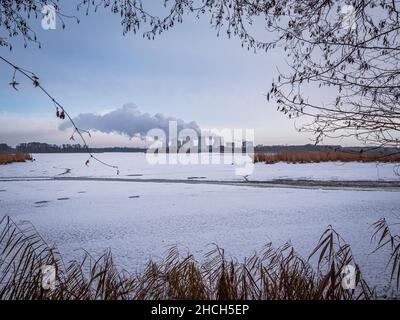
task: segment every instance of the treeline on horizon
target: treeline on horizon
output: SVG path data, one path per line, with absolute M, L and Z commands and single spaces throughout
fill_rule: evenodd
M 6 144 L 2 143 L 0 145 L 0 152 L 14 152 L 37 153 L 86 153 L 88 150 L 79 144 L 67 144 L 59 145 L 51 144 L 36 142 L 32 142 L 28 143 L 19 143 L 14 149 Z M 144 152 L 147 150 L 144 148 L 120 147 L 106 147 L 104 148 L 90 148 L 90 151 L 94 153 L 99 152 Z
M 391 147 L 365 147 L 357 146 L 345 147 L 338 145 L 322 145 L 306 144 L 304 145 L 274 145 L 268 146 L 262 145 L 258 145 L 253 148 L 255 152 L 275 153 L 289 151 L 296 151 L 300 152 L 307 151 L 339 151 L 368 152 L 372 152 L 399 153 L 399 149 Z M 14 148 L 4 143 L 0 143 L 0 152 L 14 152 L 37 153 L 84 153 L 88 151 L 80 144 L 65 144 L 59 145 L 37 142 L 31 142 L 27 143 L 20 143 Z M 99 148 L 90 148 L 91 152 L 95 153 L 110 152 L 146 152 L 147 148 L 133 147 L 103 147 Z M 224 152 L 224 146 L 221 146 L 221 152 Z M 231 152 L 230 147 L 228 152 Z

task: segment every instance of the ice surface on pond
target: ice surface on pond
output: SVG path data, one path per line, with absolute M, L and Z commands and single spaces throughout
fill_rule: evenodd
M 148 258 L 159 259 L 171 245 L 176 245 L 184 251 L 188 250 L 200 259 L 211 248 L 210 243 L 216 243 L 226 249 L 227 254 L 242 258 L 260 250 L 270 240 L 277 246 L 290 240 L 300 254 L 308 256 L 328 225 L 332 225 L 352 247 L 353 252 L 367 280 L 381 288 L 389 283 L 389 274 L 384 265 L 388 257 L 384 251 L 370 255 L 375 246 L 369 242 L 373 231 L 370 225 L 383 216 L 392 221 L 399 216 L 400 194 L 396 191 L 327 190 L 313 189 L 266 188 L 222 185 L 172 183 L 175 179 L 243 180 L 235 175 L 231 165 L 150 166 L 146 163 L 144 154 L 98 154 L 103 159 L 121 167 L 121 175 L 117 177 L 114 171 L 93 163 L 88 169 L 84 165 L 86 154 L 35 154 L 36 161 L 0 166 L 0 177 L 49 177 L 66 173 L 62 176 L 110 177 L 144 179 L 159 178 L 172 180 L 168 183 L 116 181 L 0 181 L 0 216 L 10 215 L 14 220 L 30 220 L 48 242 L 57 246 L 67 260 L 79 257 L 85 249 L 95 256 L 102 254 L 107 248 L 111 248 L 118 266 L 131 271 L 141 269 Z M 299 178 L 349 180 L 399 180 L 393 172 L 393 165 L 377 165 L 370 163 L 351 163 L 289 164 L 279 163 L 272 165 L 258 164 L 250 180 L 267 180 L 279 178 Z
M 222 159 L 218 165 L 211 164 L 205 165 L 200 164 L 150 165 L 147 161 L 144 153 L 105 153 L 96 155 L 101 159 L 120 168 L 120 175 L 116 176 L 116 170 L 111 169 L 92 161 L 88 168 L 84 164 L 89 157 L 85 154 L 34 154 L 35 162 L 15 163 L 5 166 L 0 166 L 0 177 L 30 177 L 53 176 L 77 177 L 81 176 L 90 177 L 102 177 L 148 179 L 196 179 L 219 180 L 243 180 L 243 177 L 235 175 L 235 165 L 229 164 L 224 164 Z M 400 180 L 399 176 L 394 173 L 395 164 L 356 163 L 358 162 L 343 163 L 339 162 L 331 162 L 308 164 L 289 164 L 280 162 L 275 164 L 269 164 L 259 163 L 255 164 L 254 173 L 247 178 L 253 181 L 259 181 L 277 179 L 287 179 L 344 180 Z

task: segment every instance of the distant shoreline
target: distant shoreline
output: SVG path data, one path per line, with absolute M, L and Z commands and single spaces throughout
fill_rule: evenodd
M 279 152 L 294 151 L 298 152 L 317 151 L 342 151 L 367 152 L 400 153 L 400 149 L 392 147 L 368 146 L 353 146 L 345 147 L 338 145 L 322 145 L 307 144 L 303 145 L 258 145 L 254 147 L 254 152 Z M 14 148 L 9 146 L 5 143 L 0 143 L 0 152 L 15 152 L 38 153 L 87 153 L 87 149 L 79 144 L 70 145 L 70 144 L 57 145 L 38 142 L 30 142 L 28 143 L 20 143 Z M 89 150 L 93 153 L 146 153 L 148 148 L 133 147 L 94 147 Z M 231 153 L 233 149 L 223 146 L 218 150 L 222 153 Z M 209 152 L 216 152 L 210 148 Z M 207 150 L 199 150 L 201 152 L 207 152 Z M 238 147 L 239 151 L 242 147 Z

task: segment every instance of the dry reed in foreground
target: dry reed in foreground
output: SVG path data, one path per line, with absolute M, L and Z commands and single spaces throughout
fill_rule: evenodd
M 351 252 L 350 246 L 344 243 L 342 238 L 330 227 L 326 230 L 308 260 L 297 255 L 290 243 L 274 249 L 271 244 L 267 244 L 262 252 L 245 259 L 241 262 L 226 257 L 223 250 L 217 246 L 205 256 L 204 262 L 197 262 L 191 254 L 180 256 L 176 248 L 172 248 L 164 259 L 158 262 L 149 261 L 143 273 L 133 274 L 118 270 L 113 261 L 110 251 L 97 260 L 86 253 L 83 259 L 65 264 L 56 250 L 49 247 L 29 222 L 16 223 L 6 215 L 0 222 L 0 299 L 184 299 L 372 299 L 375 295 L 363 279 Z M 341 285 L 342 278 L 340 273 L 343 266 L 352 263 L 357 269 L 358 290 L 344 290 Z M 54 290 L 44 290 L 41 285 L 42 278 L 41 269 L 42 265 L 54 265 L 57 271 L 57 284 Z M 316 268 L 311 267 L 310 260 L 315 264 Z
M 302 152 L 296 151 L 286 151 L 282 152 L 273 153 L 257 152 L 254 155 L 254 162 L 263 162 L 270 164 L 279 162 L 296 163 L 316 163 L 330 161 L 335 161 L 348 162 L 352 161 L 365 162 L 400 162 L 400 153 L 391 154 L 380 152 L 362 152 L 324 151 L 306 151 Z
M 14 152 L 16 153 L 8 152 L 0 152 L 0 164 L 7 164 L 15 162 L 24 162 L 27 160 L 32 160 L 32 155 L 28 153 L 20 152 Z

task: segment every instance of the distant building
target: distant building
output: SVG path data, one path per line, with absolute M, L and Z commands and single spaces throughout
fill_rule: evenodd
M 253 152 L 254 150 L 254 146 L 253 142 L 249 141 L 243 141 L 242 144 L 242 153 L 244 153 Z
M 225 152 L 229 153 L 233 153 L 234 152 L 235 144 L 234 142 L 229 142 L 225 144 Z

